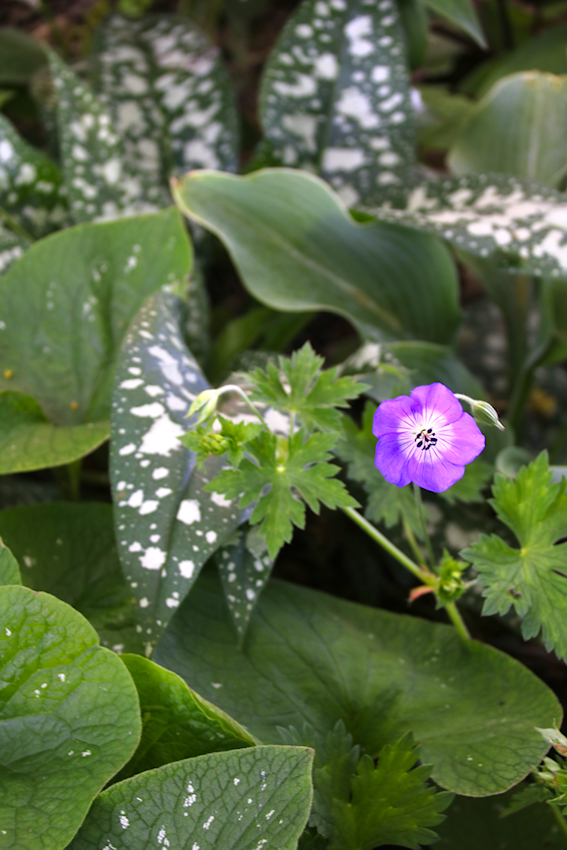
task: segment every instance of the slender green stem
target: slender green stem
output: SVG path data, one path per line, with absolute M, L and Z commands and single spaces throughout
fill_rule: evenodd
M 463 639 L 470 640 L 471 636 L 467 628 L 455 603 L 451 602 L 444 606 L 448 615 L 456 628 L 458 632 Z
M 551 806 L 554 816 L 560 829 L 567 838 L 567 823 L 565 819 L 559 810 L 558 806 Z
M 427 564 L 411 528 L 404 516 L 403 521 L 403 526 L 405 535 L 412 550 L 419 564 L 423 567 L 427 568 Z
M 430 540 L 426 526 L 424 509 L 420 489 L 414 482 L 413 486 L 416 505 L 420 520 L 423 535 L 429 559 L 429 566 L 433 569 L 435 565 L 435 560 Z
M 15 234 L 28 241 L 33 242 L 35 241 L 32 235 L 12 216 L 4 209 L 0 207 L 0 218 L 3 219 L 6 224 Z
M 71 501 L 80 501 L 80 484 L 81 478 L 82 458 L 81 458 L 68 464 L 66 468 L 68 476 L 68 485 Z
M 354 508 L 346 507 L 341 510 L 348 516 L 376 542 L 397 560 L 403 566 L 423 582 L 429 585 L 435 584 L 435 577 L 429 572 L 421 568 L 387 538 L 373 525 L 367 520 L 357 511 Z
M 241 396 L 248 406 L 268 430 L 271 430 L 261 413 L 249 398 L 245 391 L 237 385 L 225 385 L 216 390 L 220 395 L 229 392 L 235 392 Z

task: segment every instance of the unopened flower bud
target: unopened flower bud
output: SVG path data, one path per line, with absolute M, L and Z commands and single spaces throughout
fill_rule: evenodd
M 194 424 L 197 425 L 201 424 L 211 417 L 215 413 L 219 394 L 217 390 L 212 389 L 201 392 L 194 400 L 186 417 L 190 417 L 197 413 L 199 414 Z
M 469 403 L 471 407 L 471 412 L 474 418 L 477 423 L 495 427 L 502 431 L 506 430 L 504 426 L 500 421 L 497 412 L 492 405 L 485 401 L 471 398 L 463 394 L 455 393 L 456 398 Z

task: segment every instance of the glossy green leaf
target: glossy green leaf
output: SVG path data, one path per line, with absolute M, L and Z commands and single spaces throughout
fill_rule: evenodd
M 260 93 L 260 114 L 266 137 L 277 160 L 283 164 L 314 171 L 330 182 L 346 205 L 351 207 L 360 202 L 368 204 L 403 198 L 414 167 L 415 117 L 411 99 L 403 36 L 396 3 L 391 0 L 351 0 L 344 2 L 329 0 L 305 0 L 287 23 L 266 65 Z
M 130 321 L 148 295 L 166 285 L 182 283 L 190 268 L 191 250 L 181 218 L 174 208 L 160 213 L 105 223 L 82 225 L 48 237 L 35 244 L 0 278 L 0 390 L 13 390 L 32 395 L 53 425 L 70 426 L 108 420 L 115 356 Z
M 478 850 L 483 847 L 487 850 L 534 850 L 538 848 L 549 850 L 565 850 L 565 835 L 559 826 L 549 805 L 539 803 L 505 818 L 501 815 L 515 790 L 505 795 L 482 800 L 458 797 L 449 808 L 446 821 L 436 829 L 441 839 L 435 846 L 436 850 Z
M 146 772 L 111 787 L 97 798 L 81 830 L 68 850 L 99 850 L 103 847 L 115 850 L 152 850 L 163 847 L 178 850 L 260 850 L 265 846 L 285 850 L 296 850 L 298 840 L 307 820 L 312 799 L 311 783 L 312 751 L 301 748 L 266 746 L 212 754 L 185 760 Z
M 78 78 L 64 62 L 51 51 L 50 66 L 58 99 L 57 118 L 64 182 L 72 217 L 76 223 L 114 219 L 123 216 L 154 211 L 164 203 L 160 186 L 147 181 L 137 170 L 136 163 L 126 156 L 118 132 L 113 126 L 108 113 L 87 85 Z
M 22 582 L 18 563 L 9 548 L 5 545 L 0 536 L 0 585 L 20 585 Z
M 536 181 L 544 185 L 557 186 L 567 166 L 567 146 L 564 141 L 567 134 L 567 78 L 531 71 L 513 75 L 500 80 L 471 111 L 465 120 L 449 152 L 448 163 L 451 171 L 457 175 L 472 173 L 498 172 Z
M 86 423 L 72 426 L 62 427 L 51 424 L 32 397 L 24 394 L 10 391 L 0 392 L 0 474 L 10 474 L 57 466 L 73 462 L 94 450 L 108 438 L 110 430 L 110 422 Z
M 29 241 L 9 230 L 0 221 L 0 275 L 8 269 L 11 263 L 23 255 L 24 251 L 29 245 Z
M 179 676 L 138 655 L 121 655 L 122 659 L 135 683 L 140 701 L 142 720 L 142 733 L 139 745 L 132 758 L 120 773 L 118 779 L 126 778 L 135 774 L 173 762 L 206 754 L 251 746 L 255 746 L 256 742 L 245 729 L 225 713 L 190 689 Z
M 274 562 L 270 557 L 263 540 L 258 536 L 257 529 L 246 526 L 237 530 L 224 546 L 215 553 L 214 560 L 220 574 L 227 603 L 232 616 L 239 641 L 243 641 L 252 613 L 271 574 Z
M 17 29 L 13 27 L 0 27 L 0 84 L 14 84 L 19 85 L 27 83 L 34 73 L 47 63 L 47 58 L 41 43 L 22 29 Z
M 501 793 L 533 770 L 547 749 L 545 743 L 534 729 L 548 718 L 560 722 L 561 708 L 552 692 L 525 667 L 492 647 L 472 641 L 464 643 L 452 627 L 359 605 L 278 581 L 270 581 L 252 618 L 243 649 L 237 649 L 218 580 L 210 574 L 202 578 L 156 648 L 156 661 L 177 672 L 202 694 L 242 722 L 250 732 L 265 742 L 278 740 L 276 725 L 301 727 L 305 721 L 321 732 L 332 729 L 340 718 L 357 743 L 370 755 L 377 755 L 381 747 L 411 730 L 420 743 L 423 762 L 434 764 L 432 779 L 447 789 L 474 796 Z
M 55 502 L 11 508 L 0 511 L 0 533 L 20 563 L 25 585 L 37 591 L 47 591 L 80 611 L 97 631 L 103 646 L 108 646 L 116 652 L 141 652 L 142 646 L 136 625 L 131 595 L 121 572 L 114 535 L 111 505 L 99 503 L 75 503 Z
M 189 430 L 187 414 L 193 398 L 209 386 L 183 340 L 182 328 L 185 321 L 184 303 L 172 296 L 161 293 L 148 300 L 132 324 L 122 349 L 117 373 L 113 406 L 111 452 L 111 476 L 115 505 L 115 517 L 120 556 L 126 578 L 137 601 L 139 618 L 148 647 L 157 639 L 192 586 L 202 565 L 230 536 L 241 520 L 236 503 L 215 493 L 204 493 L 203 486 L 221 469 L 222 459 L 213 457 L 204 470 L 196 468 L 195 455 L 184 447 L 179 438 Z
M 33 238 L 38 238 L 64 225 L 68 219 L 60 169 L 54 162 L 27 143 L 4 116 L 0 115 L 0 206 L 10 214 Z
M 441 236 L 459 248 L 481 257 L 493 257 L 503 269 L 556 277 L 565 276 L 567 272 L 567 218 L 564 195 L 540 184 L 504 175 L 485 174 L 441 179 L 416 187 L 409 196 L 407 210 L 401 211 L 383 208 L 371 210 L 379 220 L 399 223 Z
M 487 615 L 497 613 L 504 615 L 513 606 L 522 621 L 522 633 L 525 639 L 537 636 L 541 630 L 547 650 L 553 649 L 560 658 L 567 658 L 567 642 L 564 625 L 567 609 L 567 542 L 559 542 L 567 536 L 567 496 L 564 492 L 565 484 L 551 483 L 552 474 L 548 467 L 547 455 L 543 451 L 534 462 L 520 469 L 515 479 L 511 481 L 500 475 L 496 476 L 491 503 L 501 521 L 511 529 L 519 543 L 519 548 L 512 547 L 497 535 L 482 535 L 479 541 L 463 551 L 462 556 L 473 564 L 479 575 L 479 583 L 484 587 L 483 596 L 486 600 L 482 612 Z
M 416 337 L 436 342 L 451 340 L 459 320 L 455 269 L 446 249 L 436 241 L 418 238 L 404 229 L 373 224 L 358 224 L 351 219 L 337 196 L 320 180 L 306 173 L 285 169 L 267 169 L 244 178 L 212 172 L 198 172 L 187 176 L 173 187 L 177 202 L 186 214 L 218 235 L 227 247 L 247 288 L 261 302 L 283 311 L 329 310 L 343 315 L 366 334 L 385 333 L 391 337 Z
M 427 6 L 435 12 L 445 18 L 472 37 L 477 44 L 481 47 L 486 47 L 486 41 L 474 6 L 471 0 L 425 0 Z
M 445 151 L 450 147 L 458 133 L 461 126 L 474 107 L 473 102 L 461 95 L 448 93 L 444 87 L 431 85 L 420 86 L 419 91 L 424 107 L 418 118 L 418 141 L 423 148 Z
M 136 691 L 130 676 L 117 656 L 99 646 L 96 632 L 81 615 L 66 604 L 45 593 L 35 593 L 26 587 L 0 587 L 0 767 L 0 813 L 2 847 L 12 850 L 63 850 L 81 824 L 93 800 L 105 784 L 123 765 L 135 750 L 140 735 L 140 717 Z

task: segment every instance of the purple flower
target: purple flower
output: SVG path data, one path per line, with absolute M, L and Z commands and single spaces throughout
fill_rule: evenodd
M 382 402 L 375 413 L 373 423 L 373 433 L 378 439 L 375 457 L 375 465 L 389 483 L 402 487 L 412 482 L 424 489 L 435 492 L 444 492 L 464 476 L 465 465 L 474 460 L 485 448 L 485 438 L 471 415 L 465 412 L 456 397 L 446 386 L 438 382 L 414 388 L 409 396 L 403 395 Z

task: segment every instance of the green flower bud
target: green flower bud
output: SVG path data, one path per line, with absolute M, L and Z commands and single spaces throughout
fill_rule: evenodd
M 194 426 L 199 425 L 207 420 L 215 413 L 219 395 L 218 390 L 210 389 L 202 392 L 194 399 L 188 412 L 187 417 L 192 417 L 195 413 L 199 413 Z
M 482 400 L 472 399 L 464 394 L 455 393 L 456 398 L 469 403 L 471 407 L 471 412 L 474 418 L 477 423 L 495 427 L 504 432 L 505 428 L 500 421 L 497 412 L 493 406 L 487 402 Z

